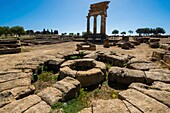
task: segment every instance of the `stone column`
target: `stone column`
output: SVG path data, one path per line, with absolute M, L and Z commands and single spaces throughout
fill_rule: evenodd
M 90 32 L 90 16 L 87 16 L 87 34 L 91 33 Z
M 97 32 L 97 15 L 95 15 L 94 18 L 94 25 L 93 30 L 93 34 L 96 34 Z
M 103 23 L 104 25 L 103 30 L 103 34 L 106 34 L 106 16 L 104 14 L 103 19 Z
M 105 33 L 105 26 L 104 28 L 105 24 L 104 19 L 104 15 L 101 15 L 101 22 L 100 33 L 103 34 Z

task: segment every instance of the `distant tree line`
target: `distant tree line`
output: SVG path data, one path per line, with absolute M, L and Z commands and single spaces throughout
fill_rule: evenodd
M 143 35 L 141 34 L 145 35 L 149 35 L 153 34 L 154 35 L 165 34 L 166 32 L 163 28 L 159 27 L 155 28 L 138 28 L 136 31 L 136 33 L 140 34 L 138 35 Z
M 151 35 L 159 35 L 167 33 L 166 32 L 163 28 L 159 27 L 155 28 L 138 28 L 136 31 L 137 34 L 139 34 L 139 36 L 144 35 L 146 36 Z M 112 34 L 116 35 L 120 33 L 119 32 L 117 29 L 114 29 L 112 32 Z M 134 33 L 132 32 L 134 31 L 130 30 L 128 32 L 130 35 Z M 127 33 L 124 31 L 119 34 L 125 35 Z
M 7 26 L 0 26 L 0 36 L 5 35 L 6 38 L 8 35 L 19 37 L 22 35 L 28 35 L 43 34 L 57 34 L 58 36 L 59 32 L 58 34 L 58 30 L 54 30 L 54 32 L 51 28 L 50 32 L 47 28 L 47 30 L 45 29 L 42 30 L 44 31 L 39 31 L 29 30 L 25 30 L 24 27 L 20 26 L 15 26 L 11 27 Z
M 0 26 L 0 36 L 3 35 L 5 35 L 6 38 L 9 34 L 12 35 L 16 35 L 20 37 L 21 34 L 25 34 L 25 31 L 23 27 L 21 26 L 16 26 L 9 28 L 11 27 L 5 26 Z

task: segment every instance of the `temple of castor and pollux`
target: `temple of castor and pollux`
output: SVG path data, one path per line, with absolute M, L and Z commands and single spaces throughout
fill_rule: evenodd
M 87 19 L 87 35 L 83 36 L 86 38 L 93 38 L 95 40 L 96 38 L 100 38 L 102 40 L 106 39 L 107 35 L 106 34 L 106 21 L 107 13 L 108 5 L 110 2 L 111 1 L 107 1 L 98 3 L 94 4 L 91 4 L 90 7 L 89 14 L 88 12 Z M 100 32 L 101 33 L 97 33 L 97 17 L 100 16 L 101 16 Z M 90 18 L 93 18 L 94 19 L 93 28 L 93 32 L 91 35 L 90 30 Z
M 161 42 L 160 38 L 144 38 L 144 37 L 132 40 L 126 37 L 119 40 L 114 40 L 114 45 L 110 45 L 106 43 L 109 36 L 106 35 L 106 20 L 109 1 L 106 1 L 90 5 L 90 9 L 87 18 L 87 33 L 84 37 L 88 40 L 88 38 L 92 38 L 96 41 L 98 39 L 105 41 L 103 45 L 88 42 L 82 43 L 72 41 L 57 44 L 41 46 L 42 48 L 34 49 L 27 52 L 16 54 L 0 56 L 0 113 L 170 113 L 170 45 Z M 97 32 L 97 17 L 101 15 L 101 25 L 99 35 Z M 93 34 L 90 33 L 90 18 L 94 18 L 93 29 Z M 20 48 L 17 41 L 13 41 L 14 48 Z M 75 46 L 77 43 L 77 51 L 75 51 Z M 9 40 L 5 42 L 9 44 Z M 0 46 L 4 45 L 0 42 Z M 130 50 L 123 50 L 131 48 Z M 110 46 L 110 48 L 104 48 Z

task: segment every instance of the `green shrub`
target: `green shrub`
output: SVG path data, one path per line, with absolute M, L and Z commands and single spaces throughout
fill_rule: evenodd
M 63 113 L 76 113 L 86 107 L 88 106 L 86 106 L 87 104 L 86 105 L 87 100 L 85 100 L 85 98 L 87 94 L 88 93 L 84 91 L 82 87 L 82 89 L 80 91 L 79 97 L 78 95 L 75 99 L 73 99 L 67 102 L 59 102 L 55 103 L 52 107 L 52 109 L 61 109 L 62 108 L 63 109 Z
M 57 81 L 58 75 L 59 74 L 54 74 L 51 72 L 43 72 L 39 75 L 38 76 L 38 80 L 46 82 L 51 81 Z

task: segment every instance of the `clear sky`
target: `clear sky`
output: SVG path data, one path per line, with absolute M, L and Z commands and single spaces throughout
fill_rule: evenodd
M 59 33 L 65 32 L 69 33 L 71 32 L 78 33 L 76 32 L 82 33 L 82 31 L 86 31 L 86 22 L 87 22 L 86 18 L 90 5 L 90 4 L 103 1 L 104 0 L 0 0 L 0 26 L 14 26 L 18 25 L 23 27 L 28 30 L 30 29 L 42 31 L 43 28 L 50 29 L 55 29 L 59 30 Z M 107 21 L 107 34 L 111 34 L 114 29 L 118 29 L 120 32 L 123 31 L 133 30 L 134 32 L 138 28 L 145 27 L 154 28 L 158 27 L 162 27 L 166 30 L 166 34 L 170 34 L 170 0 L 109 0 L 111 1 L 109 5 Z M 100 17 L 98 20 L 98 28 L 99 26 Z M 91 18 L 91 24 L 93 21 Z M 91 29 L 92 32 L 92 26 Z

